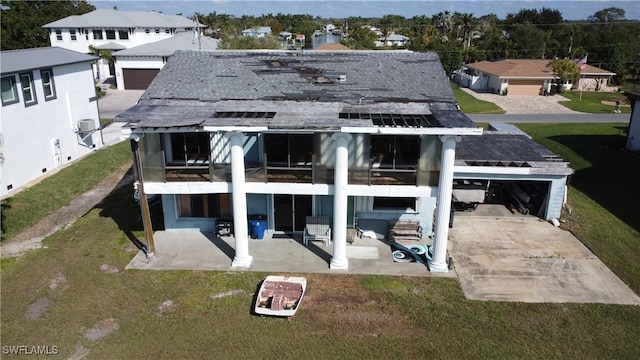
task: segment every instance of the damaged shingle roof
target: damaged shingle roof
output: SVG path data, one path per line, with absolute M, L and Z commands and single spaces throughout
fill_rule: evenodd
M 377 127 L 371 119 L 339 118 L 342 113 L 379 114 L 372 115 L 386 118 L 400 115 L 401 121 L 385 122 L 383 127 L 400 127 L 409 129 L 413 126 L 400 126 L 404 119 L 429 115 L 430 121 L 417 123 L 419 128 L 478 128 L 472 121 L 458 110 L 454 96 L 437 54 L 433 53 L 415 53 L 407 51 L 328 51 L 218 50 L 214 51 L 177 51 L 155 78 L 135 106 L 117 117 L 118 121 L 126 121 L 138 127 L 165 128 L 179 126 L 266 126 L 272 129 L 321 129 L 328 130 L 350 127 L 368 128 Z M 271 118 L 223 118 L 211 116 L 218 112 L 275 112 Z
M 396 102 L 446 102 L 455 103 L 455 98 L 436 53 L 389 52 L 379 51 L 301 52 L 269 51 L 215 51 L 209 52 L 179 51 L 171 58 L 146 91 L 141 99 L 195 99 L 203 101 L 238 100 L 291 100 L 314 101 L 344 101 L 353 103 L 389 101 Z

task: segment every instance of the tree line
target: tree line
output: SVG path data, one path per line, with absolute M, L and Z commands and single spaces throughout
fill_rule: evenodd
M 544 7 L 540 9 L 522 9 L 516 13 L 509 13 L 503 20 L 494 14 L 476 16 L 472 13 L 443 11 L 430 16 L 422 15 L 407 18 L 397 15 L 387 15 L 377 18 L 354 17 L 342 18 L 323 18 L 305 14 L 265 14 L 258 16 L 219 14 L 214 11 L 208 14 L 196 13 L 191 17 L 208 26 L 208 35 L 221 39 L 221 48 L 275 48 L 279 46 L 277 36 L 282 31 L 304 34 L 306 38 L 306 48 L 311 48 L 313 33 L 329 23 L 336 25 L 346 35 L 341 42 L 353 49 L 375 49 L 376 35 L 363 25 L 378 27 L 385 37 L 392 33 L 404 35 L 410 38 L 407 48 L 414 51 L 437 51 L 448 73 L 459 68 L 463 63 L 510 58 L 549 59 L 577 59 L 588 55 L 588 63 L 619 74 L 614 80 L 619 83 L 628 78 L 640 79 L 640 21 L 625 19 L 625 10 L 614 7 L 605 8 L 582 20 L 565 20 L 560 11 Z M 63 1 L 3 1 L 1 3 L 1 50 L 49 46 L 48 32 L 41 25 L 72 15 L 78 15 L 92 11 L 96 8 L 83 0 Z M 257 26 L 271 26 L 274 39 L 250 40 L 241 37 L 242 30 Z

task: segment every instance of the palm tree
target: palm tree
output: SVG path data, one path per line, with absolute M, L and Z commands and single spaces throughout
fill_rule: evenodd
M 551 67 L 554 75 L 556 76 L 556 82 L 558 93 L 562 93 L 564 91 L 563 86 L 564 82 L 570 79 L 574 79 L 580 74 L 580 70 L 577 64 L 573 60 L 567 59 L 552 59 L 547 65 L 547 67 Z

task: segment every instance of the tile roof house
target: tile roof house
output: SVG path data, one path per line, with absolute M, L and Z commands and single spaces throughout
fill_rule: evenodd
M 513 95 L 542 95 L 545 88 L 550 91 L 550 86 L 556 79 L 551 68 L 547 66 L 550 60 L 540 59 L 506 59 L 494 61 L 484 61 L 467 64 L 468 69 L 467 74 L 459 73 L 461 84 L 475 90 L 487 90 L 494 93 Z M 587 64 L 581 72 L 580 84 L 587 90 L 599 90 L 607 87 L 610 80 L 614 73 Z M 572 88 L 572 80 L 564 84 L 567 89 Z
M 53 47 L 5 51 L 0 52 L 0 69 L 2 85 L 2 101 L 0 131 L 0 196 L 9 196 L 33 181 L 103 146 L 100 129 L 97 101 L 91 66 L 96 57 L 61 48 Z
M 169 38 L 178 32 L 197 30 L 200 34 L 206 26 L 179 15 L 168 15 L 151 11 L 123 11 L 108 9 L 98 9 L 82 15 L 74 15 L 43 25 L 44 28 L 49 29 L 51 46 L 60 47 L 83 53 L 88 53 L 90 45 L 100 50 L 108 50 L 117 51 Z M 99 66 L 95 69 L 99 76 L 105 78 L 115 75 L 115 69 L 113 65 L 101 60 Z
M 201 36 L 192 31 L 177 32 L 174 36 L 151 43 L 137 46 L 124 50 L 113 53 L 115 60 L 115 77 L 118 90 L 135 89 L 146 89 L 159 71 L 166 64 L 168 57 L 178 50 L 202 50 L 204 51 L 217 49 L 219 40 L 206 36 Z
M 455 98 L 437 54 L 402 51 L 178 51 L 171 57 L 136 105 L 115 118 L 128 123 L 141 195 L 161 194 L 165 229 L 169 231 L 191 230 L 216 231 L 216 223 L 234 223 L 235 252 L 232 267 L 249 267 L 252 261 L 247 223 L 254 215 L 265 222 L 266 232 L 302 233 L 307 216 L 330 216 L 332 256 L 329 267 L 333 269 L 348 269 L 346 253 L 347 230 L 365 222 L 380 222 L 386 228 L 388 221 L 408 221 L 420 225 L 420 236 L 434 236 L 434 254 L 428 268 L 435 272 L 448 272 L 447 243 L 454 175 L 458 170 L 462 177 L 481 177 L 480 169 L 489 167 L 506 178 L 511 164 L 507 161 L 497 170 L 501 161 L 478 152 L 457 163 L 456 147 L 468 138 L 479 138 L 483 131 L 457 109 Z M 541 175 L 543 166 L 520 164 L 513 179 Z M 146 228 L 148 251 L 153 252 L 153 230 Z M 506 143 L 531 141 L 525 136 L 514 137 Z M 149 218 L 143 195 L 143 218 Z M 538 155 L 534 160 L 544 161 L 544 155 Z

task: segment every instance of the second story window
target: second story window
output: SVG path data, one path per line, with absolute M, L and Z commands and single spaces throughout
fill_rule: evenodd
M 129 36 L 128 31 L 126 30 L 118 30 L 118 35 L 120 40 L 128 40 Z
M 102 30 L 93 30 L 93 36 L 94 40 L 102 40 L 103 38 L 103 34 Z
M 155 31 L 155 32 L 157 35 L 160 34 L 160 29 L 156 28 Z
M 166 28 L 165 31 L 166 34 L 170 34 L 170 29 L 168 28 Z
M 56 38 L 57 41 L 62 41 L 63 39 L 62 35 L 62 31 L 60 30 L 55 30 Z
M 19 101 L 17 88 L 15 78 L 14 76 L 9 76 L 1 78 L 1 88 L 2 104 L 3 106 L 15 103 Z
M 55 87 L 53 77 L 52 69 L 41 69 L 41 75 L 43 90 L 45 98 L 45 101 L 52 100 L 56 98 Z
M 89 40 L 89 32 L 88 30 L 84 30 L 85 38 L 85 40 Z
M 76 41 L 77 39 L 76 30 L 74 29 L 70 29 L 69 31 L 70 33 L 70 37 L 72 41 Z
M 145 29 L 145 33 L 148 34 L 150 34 L 150 29 L 146 28 L 148 29 Z
M 116 38 L 115 30 L 107 30 L 105 31 L 106 35 L 106 39 L 109 40 L 115 40 Z
M 33 84 L 33 77 L 32 73 L 21 73 L 20 76 L 20 80 L 22 91 L 25 106 L 29 106 L 37 104 L 37 100 L 35 90 Z

